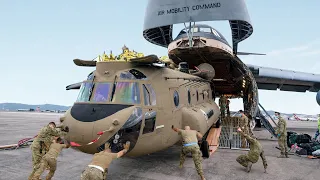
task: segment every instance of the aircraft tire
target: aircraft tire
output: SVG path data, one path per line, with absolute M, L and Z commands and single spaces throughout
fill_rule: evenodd
M 209 158 L 210 155 L 209 150 L 209 145 L 207 141 L 205 140 L 204 140 L 201 145 L 201 148 L 200 149 L 202 153 L 202 156 L 206 158 Z
M 219 128 L 221 124 L 221 119 L 219 118 L 220 119 L 216 122 L 215 127 L 215 128 Z

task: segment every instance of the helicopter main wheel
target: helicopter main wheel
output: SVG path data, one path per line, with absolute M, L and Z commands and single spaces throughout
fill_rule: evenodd
M 206 158 L 209 158 L 210 155 L 209 144 L 205 139 L 204 141 L 202 141 L 200 149 L 202 153 L 202 156 Z
M 220 128 L 221 123 L 221 119 L 219 118 L 215 125 L 215 128 Z

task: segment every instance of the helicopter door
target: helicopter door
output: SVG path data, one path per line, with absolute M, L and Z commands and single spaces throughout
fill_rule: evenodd
M 142 84 L 143 93 L 144 105 L 143 111 L 144 117 L 142 129 L 142 136 L 148 135 L 149 134 L 153 134 L 159 125 L 159 123 L 162 124 L 160 123 L 158 118 L 159 114 L 157 114 L 157 107 L 156 94 L 151 84 Z
M 181 98 L 182 98 L 179 93 L 179 89 L 177 88 L 171 88 L 169 89 L 170 93 L 169 101 L 170 103 L 169 107 L 171 107 L 171 118 L 167 120 L 167 124 L 168 128 L 166 131 L 169 133 L 166 133 L 167 135 L 166 143 L 168 143 L 172 141 L 176 142 L 180 137 L 176 135 L 178 134 L 172 130 L 171 129 L 172 125 L 175 127 L 179 128 L 183 128 L 181 126 L 182 115 L 181 110 L 182 105 L 181 102 Z M 179 138 L 177 139 L 171 139 L 173 138 Z

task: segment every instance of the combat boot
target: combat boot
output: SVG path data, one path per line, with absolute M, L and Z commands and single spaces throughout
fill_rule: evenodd
M 253 162 L 248 162 L 248 167 L 247 165 L 246 171 L 249 172 L 251 171 L 252 163 Z
M 281 154 L 280 156 L 277 156 L 277 158 L 285 158 L 285 155 Z
M 288 158 L 289 158 L 288 154 L 285 154 L 285 157 Z

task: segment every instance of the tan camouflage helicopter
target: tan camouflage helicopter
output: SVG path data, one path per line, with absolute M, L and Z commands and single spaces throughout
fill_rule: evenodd
M 145 56 L 141 53 L 137 53 L 124 46 L 123 53 L 115 57 L 110 52 L 110 55 L 103 54 L 92 61 L 74 60 L 75 64 L 79 66 L 96 66 L 96 70 L 89 75 L 86 81 L 82 82 L 77 102 L 69 109 L 61 120 L 62 124 L 69 127 L 68 139 L 74 144 L 74 148 L 87 153 L 94 153 L 103 150 L 105 142 L 110 142 L 112 151 L 117 152 L 123 149 L 122 144 L 127 141 L 131 142 L 130 152 L 126 155 L 131 156 L 135 156 L 152 153 L 169 147 L 178 142 L 180 138 L 178 134 L 171 130 L 172 125 L 176 127 L 181 127 L 188 125 L 204 134 L 214 125 L 219 126 L 219 109 L 213 99 L 210 81 L 199 77 L 201 76 L 213 77 L 215 73 L 211 71 L 201 72 L 196 71 L 189 74 L 182 72 L 181 67 L 175 70 L 170 68 L 165 67 L 164 61 L 169 62 L 167 58 L 163 57 L 159 59 L 154 55 Z M 67 87 L 67 89 L 76 89 L 80 87 L 80 84 L 74 84 Z M 206 141 L 205 150 L 208 157 L 209 147 Z M 201 69 L 201 65 L 197 68 Z

